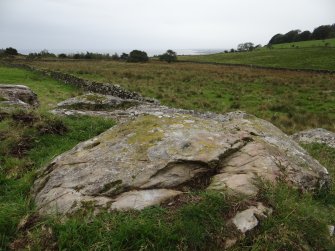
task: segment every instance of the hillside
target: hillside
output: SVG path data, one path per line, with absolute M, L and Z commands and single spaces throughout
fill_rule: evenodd
M 111 156 L 116 161 L 126 153 L 125 158 L 130 161 L 138 161 L 139 168 L 147 163 L 145 153 L 155 145 L 164 146 L 163 130 L 170 135 L 166 142 L 176 141 L 182 143 L 191 130 L 194 134 L 189 144 L 179 144 L 189 159 L 190 148 L 196 147 L 195 158 L 206 156 L 207 152 L 221 151 L 227 146 L 236 148 L 236 144 L 224 144 L 223 148 L 213 148 L 211 141 L 225 143 L 218 136 L 237 142 L 242 140 L 241 151 L 227 150 L 227 154 L 234 154 L 231 162 L 232 166 L 245 158 L 242 152 L 246 150 L 247 156 L 255 153 L 255 143 L 263 142 L 265 148 L 259 148 L 258 156 L 266 153 L 271 154 L 285 150 L 277 147 L 274 152 L 273 144 L 282 138 L 291 143 L 285 135 L 271 132 L 272 137 L 268 137 L 268 123 L 255 118 L 248 122 L 258 121 L 252 134 L 253 140 L 243 136 L 251 128 L 237 118 L 225 125 L 234 130 L 227 134 L 216 120 L 211 120 L 206 112 L 206 119 L 186 116 L 181 121 L 177 118 L 185 115 L 146 116 L 127 124 L 120 124 L 97 138 L 99 143 L 88 141 L 80 148 L 85 152 L 66 152 L 79 142 L 89 139 L 113 126 L 116 122 L 101 117 L 75 116 L 57 116 L 46 112 L 54 108 L 59 101 L 82 94 L 82 90 L 38 73 L 14 68 L 0 67 L 0 83 L 24 83 L 36 93 L 40 102 L 40 107 L 34 111 L 10 113 L 0 121 L 0 134 L 5 140 L 0 141 L 1 158 L 0 189 L 0 250 L 27 250 L 220 250 L 229 243 L 229 237 L 239 236 L 230 224 L 230 216 L 259 206 L 256 202 L 260 201 L 275 212 L 267 218 L 253 218 L 260 222 L 256 229 L 234 240 L 236 244 L 227 250 L 306 250 L 333 250 L 335 240 L 329 237 L 328 224 L 333 224 L 334 214 L 334 190 L 320 194 L 304 193 L 287 185 L 280 179 L 277 186 L 266 182 L 259 185 L 259 195 L 253 199 L 243 196 L 235 196 L 220 192 L 203 190 L 208 184 L 207 176 L 174 188 L 183 190 L 183 196 L 141 211 L 103 211 L 97 214 L 90 203 L 83 203 L 83 208 L 67 219 L 60 215 L 51 217 L 40 214 L 32 197 L 32 191 L 38 192 L 44 189 L 31 189 L 38 174 L 37 170 L 49 163 L 52 158 L 62 153 L 71 158 L 81 158 L 70 162 L 72 169 L 80 170 L 83 158 L 94 162 L 98 154 L 105 153 L 107 168 L 111 167 Z M 208 65 L 151 63 L 147 64 L 126 64 L 110 62 L 92 64 L 92 60 L 77 62 L 39 62 L 44 67 L 67 71 L 93 79 L 119 83 L 129 89 L 150 87 L 143 92 L 152 96 L 161 95 L 160 100 L 167 102 L 166 94 L 171 98 L 170 103 L 178 107 L 189 107 L 220 112 L 224 109 L 233 110 L 240 104 L 243 108 L 263 109 L 269 113 L 259 115 L 277 123 L 288 131 L 300 129 L 298 114 L 306 111 L 300 119 L 309 127 L 315 127 L 316 118 L 319 126 L 333 126 L 333 118 L 322 116 L 315 108 L 330 113 L 334 105 L 332 97 L 334 83 L 333 76 L 311 73 L 277 71 L 236 67 L 227 67 Z M 328 169 L 330 176 L 334 179 L 334 149 L 325 145 L 315 144 L 302 145 L 315 158 Z M 292 106 L 278 105 L 279 99 L 296 100 L 301 105 L 296 112 Z M 100 191 L 104 194 L 116 185 L 115 189 L 124 183 L 120 181 L 103 185 Z M 55 175 L 51 178 L 37 183 L 44 187 L 49 179 L 66 177 L 60 182 L 68 182 L 70 175 Z M 112 155 L 110 151 L 99 147 L 113 147 L 121 153 Z M 80 182 L 85 177 L 76 171 L 73 178 Z M 205 96 L 210 98 L 214 106 L 209 103 L 199 103 Z M 295 143 L 289 152 L 302 151 Z M 297 84 L 305 93 L 293 93 Z M 89 179 L 101 172 L 85 173 Z M 56 185 L 55 189 L 67 189 L 66 184 L 60 186 Z M 61 167 L 63 161 L 57 161 L 54 168 Z M 199 161 L 189 161 L 186 169 Z M 164 86 L 172 88 L 166 93 L 162 91 Z M 174 130 L 184 134 L 175 138 Z M 125 139 L 130 144 L 119 148 Z M 168 152 L 164 149 L 156 150 L 158 154 Z M 160 178 L 167 180 L 164 169 Z M 89 184 L 100 185 L 103 179 Z M 290 159 L 291 163 L 299 164 L 297 159 Z M 78 184 L 73 188 L 78 190 L 84 188 Z M 191 90 L 182 97 L 182 90 Z M 72 170 L 66 163 L 64 171 Z M 270 101 L 270 96 L 275 96 L 276 100 Z M 76 208 L 76 203 L 71 205 L 71 209 Z M 211 74 L 210 85 L 206 85 Z M 234 94 L 229 87 L 236 89 Z M 281 114 L 286 117 L 280 121 Z M 223 76 L 225 81 L 218 82 Z M 95 99 L 99 105 L 101 99 Z M 198 88 L 201 93 L 194 93 Z M 322 101 L 324 106 L 317 105 Z M 203 83 L 195 85 L 203 79 Z M 230 96 L 224 96 L 228 91 Z M 287 97 L 285 93 L 293 94 Z M 172 175 L 174 183 L 176 176 Z M 101 158 L 97 163 L 102 164 Z
M 297 42 L 287 43 L 277 44 L 273 44 L 272 47 L 276 49 L 281 49 L 296 48 L 300 48 L 327 47 L 335 47 L 335 38 L 331 38 L 333 39 L 318 40 L 314 40 Z M 264 47 L 260 49 L 268 49 Z
M 335 110 L 334 101 L 334 93 L 335 84 L 333 75 L 258 69 L 249 69 L 242 67 L 232 67 L 186 63 L 171 64 L 156 62 L 145 64 L 134 64 L 111 61 L 95 61 L 93 65 L 91 61 L 69 61 L 47 62 L 34 61 L 30 63 L 35 67 L 60 71 L 95 81 L 117 83 L 129 90 L 139 92 L 143 95 L 159 99 L 163 104 L 179 108 L 218 112 L 229 112 L 237 109 L 245 111 L 264 119 L 269 120 L 284 131 L 290 133 L 309 128 L 318 127 L 334 130 L 335 114 L 331 111 Z M 308 117 L 308 123 L 305 122 Z
M 293 43 L 273 45 L 273 49 L 263 48 L 249 52 L 221 53 L 208 55 L 188 56 L 179 56 L 178 59 L 182 61 L 207 62 L 213 63 L 234 64 L 240 64 L 270 67 L 279 67 L 297 69 L 310 69 L 335 70 L 335 39 L 331 39 L 323 41 L 324 40 L 306 41 L 297 43 Z M 324 46 L 325 42 L 330 44 L 326 47 Z

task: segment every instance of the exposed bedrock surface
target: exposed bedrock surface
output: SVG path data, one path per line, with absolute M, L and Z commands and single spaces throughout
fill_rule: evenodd
M 160 114 L 142 115 L 133 118 L 110 129 L 98 136 L 79 144 L 71 150 L 58 156 L 40 172 L 33 189 L 34 198 L 41 213 L 72 213 L 88 203 L 98 208 L 105 208 L 113 210 L 140 209 L 160 203 L 184 192 L 188 188 L 208 189 L 246 194 L 252 196 L 258 193 L 256 180 L 260 178 L 273 182 L 279 178 L 303 190 L 315 190 L 328 185 L 329 179 L 327 170 L 305 152 L 299 145 L 270 123 L 252 116 L 240 112 L 230 113 L 224 115 L 198 116 L 194 114 L 168 113 L 161 112 Z
M 19 84 L 14 85 L 4 84 L 0 84 L 0 103 L 1 107 L 9 107 L 26 108 L 30 108 L 38 106 L 39 102 L 38 101 L 37 96 L 31 89 L 26 86 Z
M 313 143 L 325 144 L 330 147 L 335 148 L 335 133 L 324 129 L 322 128 L 315 128 L 317 129 L 312 129 L 299 132 L 291 136 L 294 140 L 300 143 L 308 144 Z
M 118 97 L 108 95 L 104 95 L 95 93 L 88 93 L 83 95 L 71 98 L 62 102 L 57 105 L 58 108 L 69 109 L 80 109 L 86 111 L 92 110 L 93 111 L 109 111 L 119 109 L 126 109 L 140 104 L 140 101 L 136 100 L 128 99 L 122 99 Z

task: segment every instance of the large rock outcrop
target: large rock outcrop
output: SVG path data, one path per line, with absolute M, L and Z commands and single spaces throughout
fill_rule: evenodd
M 30 108 L 38 106 L 38 101 L 37 96 L 31 89 L 26 86 L 22 85 L 16 85 L 0 84 L 0 105 L 3 106 L 13 106 L 25 108 Z
M 41 171 L 33 189 L 35 201 L 41 213 L 71 213 L 88 204 L 98 207 L 103 207 L 111 210 L 138 209 L 157 204 L 180 194 L 186 189 L 194 186 L 234 193 L 242 193 L 252 196 L 258 191 L 255 181 L 259 178 L 275 182 L 279 178 L 303 190 L 314 190 L 327 185 L 329 177 L 327 170 L 311 157 L 296 143 L 270 123 L 247 114 L 238 112 L 222 115 L 201 116 L 176 113 L 162 113 L 154 115 L 142 115 L 115 126 L 102 134 L 78 145 L 71 150 L 57 157 Z

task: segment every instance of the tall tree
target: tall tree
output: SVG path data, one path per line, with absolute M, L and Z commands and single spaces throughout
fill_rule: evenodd
M 18 55 L 18 53 L 16 49 L 11 47 L 5 49 L 5 54 L 10 55 Z
M 270 38 L 269 44 L 278 44 L 283 43 L 283 41 L 284 35 L 279 33 L 279 34 L 274 35 L 271 39 Z
M 297 36 L 296 41 L 306 41 L 311 39 L 311 37 L 312 33 L 309 31 L 307 30 L 302 32 Z
M 332 31 L 332 26 L 330 25 L 323 25 L 314 29 L 313 33 L 312 34 L 312 38 L 315 39 L 326 39 L 331 37 Z

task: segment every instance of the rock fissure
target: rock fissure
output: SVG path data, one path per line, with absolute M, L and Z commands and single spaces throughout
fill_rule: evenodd
M 93 201 L 100 207 L 104 207 L 114 210 L 141 209 L 148 206 L 159 204 L 189 190 L 207 189 L 254 196 L 259 192 L 255 182 L 258 178 L 273 182 L 284 175 L 283 179 L 294 186 L 305 188 L 315 189 L 321 184 L 329 184 L 329 177 L 327 171 L 294 142 L 270 123 L 239 112 L 222 115 L 205 114 L 200 116 L 168 109 L 158 111 L 156 106 L 154 111 L 131 118 L 90 140 L 79 144 L 71 150 L 55 158 L 35 182 L 35 201 L 43 213 L 54 212 L 56 207 L 59 213 L 69 213 L 78 210 L 84 202 Z M 256 135 L 251 134 L 254 130 Z

